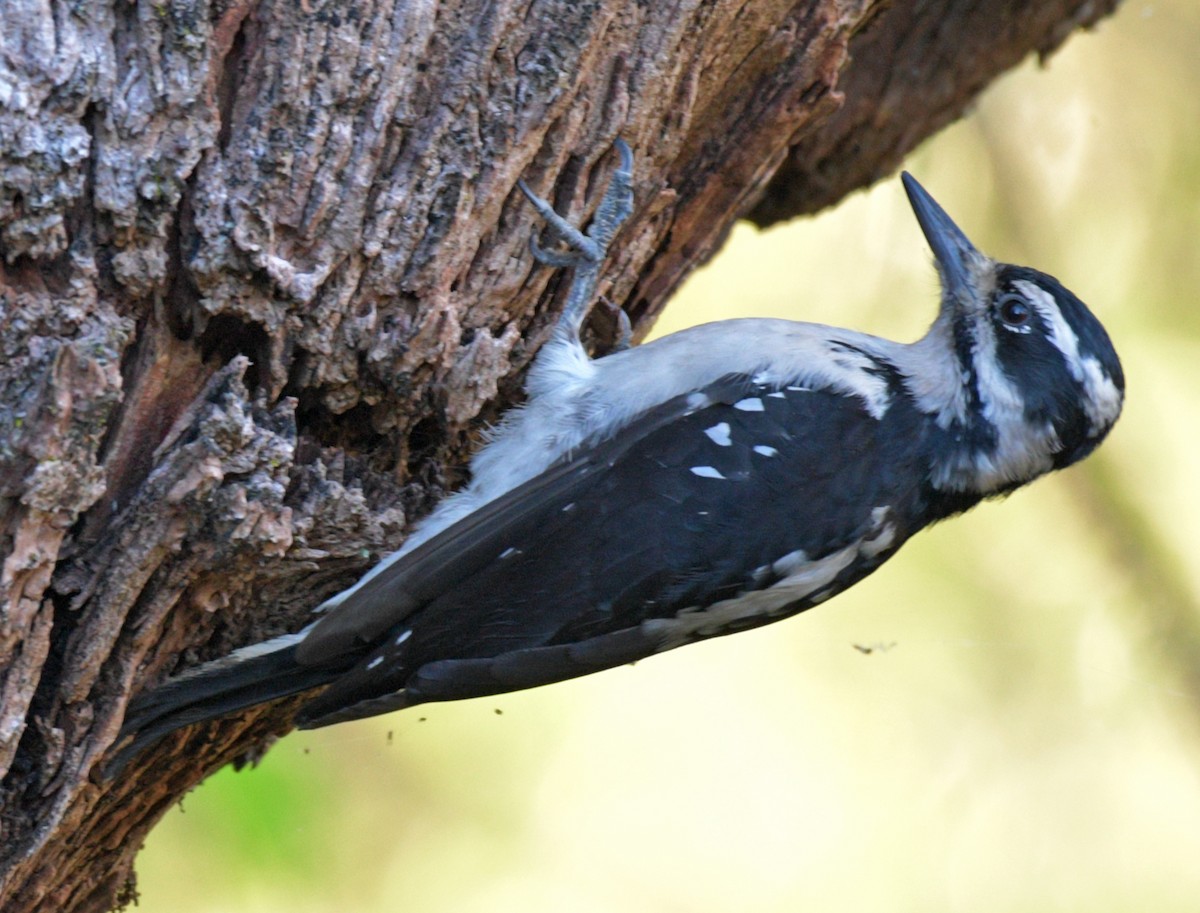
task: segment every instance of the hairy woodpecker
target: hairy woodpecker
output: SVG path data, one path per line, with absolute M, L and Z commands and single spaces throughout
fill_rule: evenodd
M 111 773 L 144 746 L 179 727 L 321 686 L 299 712 L 297 725 L 313 728 L 427 702 L 494 694 L 560 681 L 791 616 L 835 595 L 876 569 L 919 529 L 1087 456 L 1105 436 L 1122 410 L 1123 368 L 1103 327 L 1076 296 L 1044 272 L 994 261 L 978 251 L 911 175 L 902 175 L 909 200 L 936 258 L 942 286 L 939 314 L 924 338 L 907 345 L 844 329 L 774 319 L 737 319 L 703 325 L 592 360 L 579 340 L 607 247 L 632 207 L 632 154 L 618 141 L 619 164 L 586 235 L 520 183 L 521 188 L 569 252 L 530 245 L 538 262 L 575 271 L 566 309 L 528 374 L 528 403 L 507 413 L 485 447 L 472 459 L 470 485 L 442 503 L 397 552 L 318 608 L 319 619 L 300 632 L 237 651 L 138 697 L 129 708 Z

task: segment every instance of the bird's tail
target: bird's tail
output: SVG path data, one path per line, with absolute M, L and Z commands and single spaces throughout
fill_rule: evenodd
M 338 675 L 340 669 L 300 665 L 295 658 L 295 645 L 300 637 L 294 635 L 277 639 L 278 647 L 264 652 L 258 647 L 253 652 L 237 653 L 170 680 L 132 700 L 116 742 L 120 749 L 104 764 L 105 778 L 116 777 L 130 761 L 148 746 L 178 728 L 213 719 L 253 706 L 326 684 Z

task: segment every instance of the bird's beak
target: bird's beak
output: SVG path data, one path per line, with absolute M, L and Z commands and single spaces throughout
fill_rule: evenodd
M 915 215 L 935 256 L 940 271 L 945 293 L 955 300 L 965 300 L 971 297 L 977 283 L 976 277 L 979 267 L 988 262 L 927 191 L 908 172 L 902 172 L 902 180 Z

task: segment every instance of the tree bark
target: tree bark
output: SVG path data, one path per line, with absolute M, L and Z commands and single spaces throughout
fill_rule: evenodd
M 100 911 L 133 897 L 132 860 L 148 829 L 191 786 L 222 764 L 255 755 L 290 724 L 288 702 L 172 736 L 112 784 L 94 773 L 118 731 L 128 696 L 194 663 L 304 625 L 307 612 L 401 542 L 406 525 L 456 483 L 477 431 L 519 395 L 521 376 L 561 306 L 564 278 L 536 265 L 525 247 L 538 219 L 514 187 L 519 176 L 577 219 L 595 207 L 618 135 L 635 149 L 636 210 L 615 244 L 603 292 L 644 330 L 685 276 L 718 248 L 735 219 L 748 215 L 763 223 L 814 210 L 890 172 L 917 142 L 958 116 L 987 82 L 1034 50 L 1043 55 L 1114 8 L 1117 0 L 1020 0 L 1007 4 L 938 0 L 759 0 L 640 4 L 571 0 L 534 3 L 245 0 L 67 3 L 56 0 L 0 2 L 0 773 L 0 904 L 6 911 Z M 612 328 L 594 328 L 601 348 Z

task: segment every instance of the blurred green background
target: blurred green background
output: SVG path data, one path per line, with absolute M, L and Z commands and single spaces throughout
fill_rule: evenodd
M 1044 70 L 1031 62 L 990 89 L 974 114 L 925 145 L 907 164 L 984 251 L 1057 274 L 1102 317 L 1122 354 L 1130 387 L 1126 413 L 1105 446 L 1088 463 L 917 537 L 894 562 L 834 602 L 790 621 L 553 688 L 454 705 L 440 705 L 285 739 L 253 773 L 220 772 L 156 829 L 139 861 L 141 909 L 150 913 L 356 911 L 633 911 L 1189 911 L 1200 907 L 1200 561 L 1196 557 L 1200 415 L 1200 3 L 1131 2 L 1093 33 L 1076 35 Z M 895 179 L 817 218 L 760 233 L 740 226 L 725 251 L 676 298 L 658 331 L 733 315 L 776 315 L 841 325 L 907 340 L 919 337 L 935 313 L 936 284 L 928 250 Z

